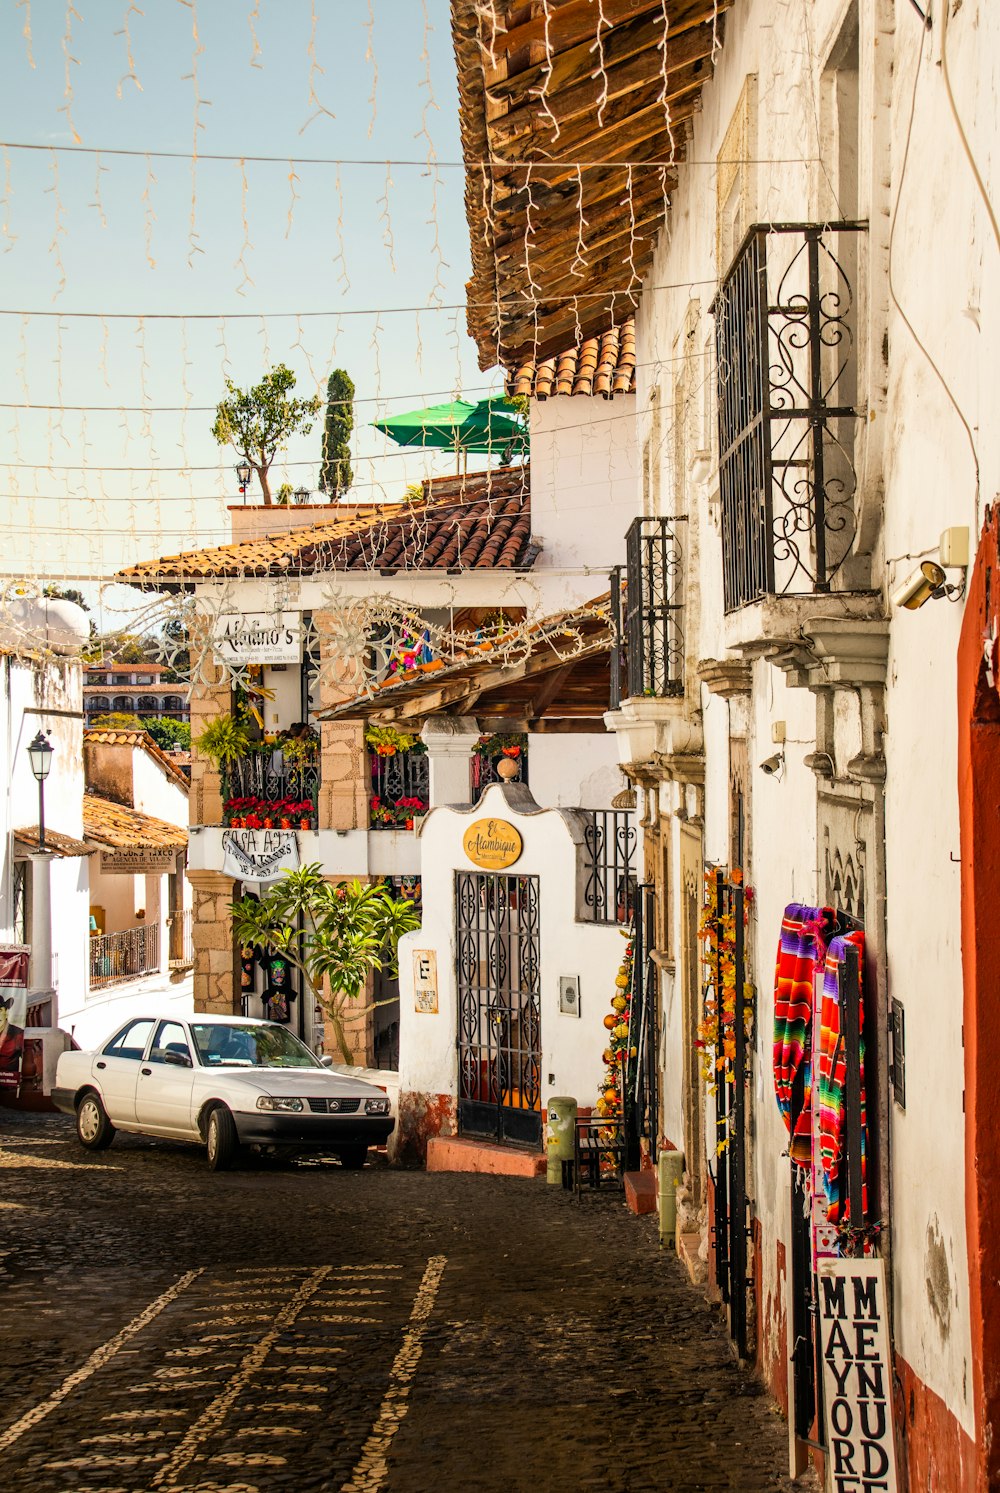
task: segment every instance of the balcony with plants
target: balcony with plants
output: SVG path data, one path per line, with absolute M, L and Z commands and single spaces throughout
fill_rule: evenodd
M 316 829 L 320 774 L 319 735 L 310 727 L 302 725 L 272 734 L 255 731 L 253 723 L 234 715 L 218 717 L 193 742 L 198 752 L 208 759 L 220 777 L 223 825 L 256 829 Z
M 476 802 L 486 788 L 495 783 L 512 782 L 528 783 L 528 737 L 524 734 L 498 732 L 481 736 L 479 741 L 473 749 L 470 764 L 470 790 L 472 802 Z
M 365 734 L 371 777 L 371 792 L 369 802 L 369 827 L 373 830 L 413 830 L 429 807 L 429 764 L 426 747 L 417 737 L 390 726 L 368 725 Z

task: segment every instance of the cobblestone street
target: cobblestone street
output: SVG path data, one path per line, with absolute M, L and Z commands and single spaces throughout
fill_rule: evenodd
M 673 1258 L 659 1251 L 652 1219 L 634 1219 L 612 1196 L 575 1201 L 541 1182 L 392 1171 L 378 1164 L 352 1174 L 333 1163 L 272 1163 L 247 1157 L 233 1173 L 212 1175 L 196 1149 L 120 1136 L 106 1153 L 83 1153 L 64 1117 L 0 1116 L 2 1330 L 0 1480 L 5 1489 L 243 1493 L 280 1489 L 463 1493 L 571 1493 L 575 1490 L 785 1489 L 785 1427 L 761 1390 L 734 1365 L 724 1334 Z

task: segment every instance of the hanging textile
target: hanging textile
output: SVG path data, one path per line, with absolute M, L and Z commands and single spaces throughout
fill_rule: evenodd
M 817 1100 L 819 1106 L 820 1160 L 827 1201 L 827 1219 L 833 1223 L 849 1222 L 859 1228 L 867 1215 L 865 1058 L 863 988 L 864 932 L 856 931 L 832 939 L 825 960 L 819 1044 Z M 862 1220 L 850 1219 L 850 1208 L 840 1167 L 844 1148 L 846 1061 L 844 1034 L 841 1028 L 840 980 L 848 943 L 858 949 L 859 985 L 860 1115 L 860 1149 L 862 1188 Z
M 272 954 L 267 961 L 267 981 L 263 997 L 265 1019 L 288 1024 L 291 1018 L 290 1004 L 296 998 L 291 986 L 291 965 L 281 954 Z
M 802 904 L 788 904 L 783 916 L 776 963 L 774 1002 L 773 1072 L 777 1102 L 790 1137 L 789 1156 L 797 1166 L 809 1167 L 811 1159 L 811 1079 L 809 1059 L 809 1044 L 815 975 L 823 966 L 828 942 L 836 926 L 836 915 L 832 907 L 813 908 Z M 801 1104 L 796 1091 L 796 1081 L 801 1072 Z
M 255 973 L 260 951 L 252 945 L 245 945 L 240 948 L 240 980 L 241 990 L 245 996 L 254 993 L 255 983 Z

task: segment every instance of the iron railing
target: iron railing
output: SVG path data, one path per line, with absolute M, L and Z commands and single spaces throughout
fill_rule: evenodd
M 426 751 L 398 750 L 393 755 L 381 755 L 372 751 L 370 758 L 372 784 L 370 822 L 371 829 L 390 829 L 402 827 L 407 820 L 426 811 L 429 803 L 429 758 Z M 413 804 L 397 807 L 399 800 L 419 800 L 420 808 Z
M 501 751 L 493 755 L 480 752 L 473 753 L 470 760 L 470 795 L 472 802 L 477 802 L 482 792 L 494 783 L 513 782 L 528 783 L 528 755 L 526 741 L 517 757 L 510 757 Z M 502 777 L 497 770 L 499 763 L 504 760 L 512 761 L 516 767 L 516 772 L 509 777 Z
M 585 879 L 584 890 L 585 917 L 591 921 L 629 925 L 634 915 L 637 878 L 635 872 L 636 831 L 634 817 L 627 811 L 585 811 L 584 852 Z
M 727 613 L 769 595 L 830 592 L 853 550 L 857 527 L 854 445 L 858 417 L 855 345 L 856 304 L 852 285 L 859 233 L 867 226 L 857 221 L 825 224 L 757 224 L 748 231 L 715 301 L 724 605 Z
M 193 940 L 193 912 L 190 907 L 174 913 L 169 921 L 169 963 L 172 968 L 182 968 L 192 965 L 194 961 Z
M 659 1047 L 658 1028 L 658 974 L 652 955 L 655 921 L 654 887 L 648 882 L 636 887 L 634 915 L 631 934 L 633 946 L 632 981 L 628 1018 L 628 1051 L 636 1053 L 627 1066 L 624 1098 L 625 1143 L 625 1169 L 631 1171 L 640 1168 L 643 1138 L 654 1154 L 660 1130 L 660 1101 L 657 1056 Z
M 683 582 L 683 549 L 678 535 L 684 518 L 648 517 L 634 520 L 626 534 L 626 560 L 624 594 L 620 567 L 611 573 L 611 612 L 614 637 L 611 660 L 611 708 L 616 709 L 624 697 L 672 697 L 684 694 Z
M 270 752 L 252 752 L 225 767 L 222 773 L 222 794 L 224 802 L 233 799 L 258 799 L 275 804 L 283 800 L 312 803 L 314 819 L 320 782 L 319 760 L 304 764 L 292 762 L 277 748 Z
M 91 937 L 89 945 L 89 967 L 90 985 L 92 989 L 132 979 L 159 970 L 159 924 L 136 926 L 123 931 Z

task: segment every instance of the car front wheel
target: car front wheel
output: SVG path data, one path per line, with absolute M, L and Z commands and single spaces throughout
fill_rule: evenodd
M 98 1095 L 91 1091 L 84 1095 L 77 1107 L 76 1120 L 78 1140 L 86 1148 L 92 1150 L 104 1149 L 110 1145 L 115 1136 L 116 1132 Z
M 223 1106 L 219 1106 L 212 1110 L 208 1118 L 206 1136 L 208 1165 L 211 1170 L 216 1171 L 228 1169 L 234 1161 L 238 1145 L 238 1139 L 235 1125 L 231 1112 Z
M 359 1143 L 341 1147 L 337 1153 L 344 1169 L 362 1169 L 367 1158 L 368 1146 Z

